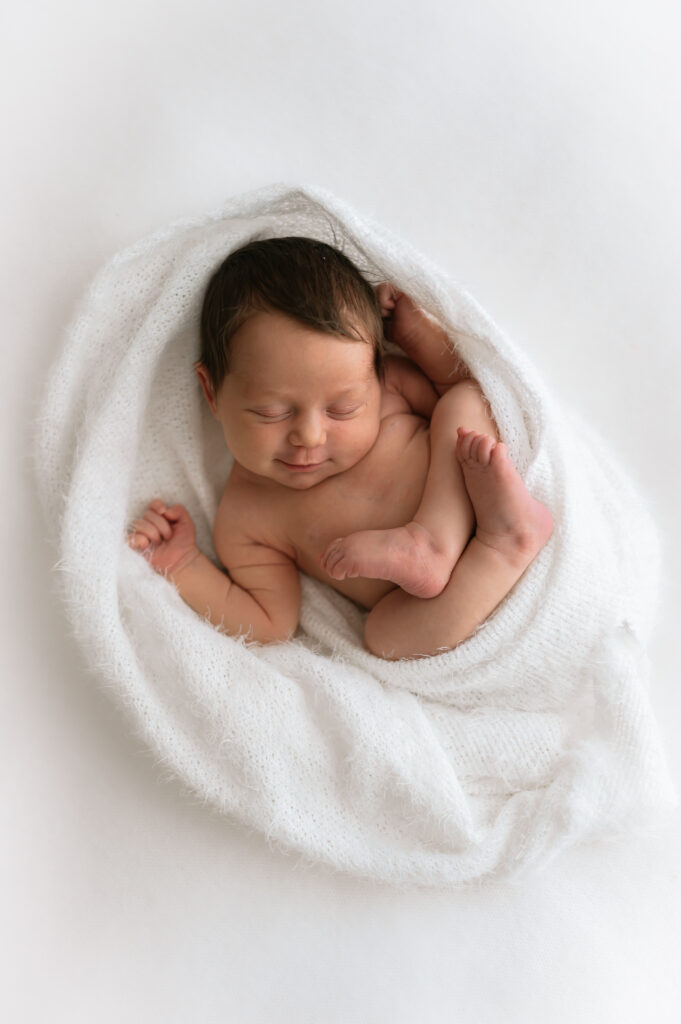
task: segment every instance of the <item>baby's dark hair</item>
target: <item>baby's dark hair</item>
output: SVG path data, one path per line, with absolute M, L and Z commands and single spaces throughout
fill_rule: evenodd
M 339 250 L 323 242 L 303 237 L 286 237 L 253 241 L 230 253 L 214 273 L 207 286 L 201 316 L 201 360 L 217 393 L 228 371 L 231 339 L 246 320 L 257 312 L 280 312 L 301 323 L 333 336 L 372 343 L 376 372 L 381 377 L 383 365 L 383 331 L 381 311 L 373 289 L 353 263 Z

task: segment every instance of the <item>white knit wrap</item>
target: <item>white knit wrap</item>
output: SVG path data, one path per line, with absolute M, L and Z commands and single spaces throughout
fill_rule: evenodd
M 83 302 L 50 378 L 34 446 L 41 497 L 59 555 L 57 578 L 73 629 L 94 670 L 129 708 L 142 735 L 166 765 L 207 801 L 286 847 L 344 870 L 397 884 L 454 885 L 524 869 L 576 841 L 645 825 L 674 798 L 646 692 L 648 666 L 644 651 L 654 612 L 658 563 L 657 539 L 644 504 L 601 441 L 552 398 L 531 364 L 460 286 L 407 245 L 323 191 L 279 186 L 240 196 L 203 220 L 178 223 L 119 254 L 101 272 Z M 189 608 L 171 584 L 125 544 L 127 526 L 154 497 L 185 504 L 195 519 L 199 547 L 213 559 L 212 524 L 230 463 L 219 428 L 204 404 L 191 364 L 198 358 L 200 306 L 209 275 L 229 251 L 255 237 L 309 235 L 339 244 L 374 283 L 389 279 L 444 323 L 486 394 L 502 436 L 531 493 L 551 508 L 556 526 L 552 539 L 490 619 L 458 649 L 429 659 L 389 663 L 367 653 L 362 646 L 363 612 L 330 588 L 304 576 L 301 624 L 295 641 L 262 647 L 229 638 Z

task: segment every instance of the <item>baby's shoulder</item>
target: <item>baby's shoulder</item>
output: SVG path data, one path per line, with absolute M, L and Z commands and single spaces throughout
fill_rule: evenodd
M 394 354 L 389 354 L 384 357 L 382 387 L 382 397 L 381 412 L 382 418 L 391 414 L 410 411 L 410 407 L 404 395 L 404 381 L 411 376 L 412 367 L 419 372 L 412 362 L 406 357 Z
M 246 545 L 270 547 L 282 550 L 285 545 L 277 529 L 278 518 L 272 512 L 274 504 L 266 486 L 255 485 L 235 466 L 228 479 L 218 506 L 213 533 L 215 549 L 223 561 L 223 553 Z
M 261 499 L 260 488 L 254 487 L 244 474 L 239 471 L 239 467 L 235 464 L 225 485 L 218 507 L 215 523 L 215 533 L 252 533 L 254 526 L 256 530 L 266 511 L 267 503 Z
M 429 418 L 437 400 L 437 395 L 432 384 L 420 368 L 406 356 L 389 354 L 384 361 L 382 417 L 395 412 L 406 412 Z

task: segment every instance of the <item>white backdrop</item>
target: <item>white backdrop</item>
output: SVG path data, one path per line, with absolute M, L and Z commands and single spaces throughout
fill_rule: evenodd
M 509 334 L 526 348 L 556 391 L 600 429 L 648 496 L 664 536 L 665 574 L 654 644 L 652 696 L 680 788 L 678 629 L 681 563 L 676 535 L 679 508 L 681 249 L 680 25 L 673 2 L 579 1 L 568 5 L 506 0 L 321 2 L 122 0 L 109 9 L 81 0 L 41 1 L 2 14 L 5 155 L 2 164 L 4 360 L 1 466 L 6 486 L 0 508 L 2 535 L 3 820 L 0 1015 L 23 1022 L 347 1022 L 676 1022 L 681 1014 L 679 833 L 577 849 L 523 884 L 489 886 L 460 893 L 399 894 L 298 863 L 197 804 L 156 766 L 85 669 L 51 593 L 50 562 L 31 477 L 27 441 L 46 375 L 75 302 L 101 263 L 126 244 L 171 220 L 212 210 L 233 193 L 277 181 L 323 185 L 410 241 L 460 279 Z

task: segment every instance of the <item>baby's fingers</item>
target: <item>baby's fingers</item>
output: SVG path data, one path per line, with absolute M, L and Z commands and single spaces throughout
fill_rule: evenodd
M 135 520 L 132 525 L 133 530 L 135 534 L 142 535 L 147 538 L 150 543 L 157 544 L 163 539 L 169 539 L 172 535 L 172 528 L 162 517 L 151 511 L 147 510 L 144 518 Z
M 164 515 L 166 519 L 171 522 L 176 522 L 183 518 L 189 518 L 189 514 L 184 506 L 180 504 L 175 505 L 164 509 Z
M 392 284 L 385 282 L 377 287 L 375 291 L 381 310 L 381 316 L 386 317 L 395 307 L 397 299 L 400 293 Z
M 152 505 L 157 505 L 153 502 L 145 514 L 144 521 L 148 522 L 154 525 L 163 539 L 168 540 L 172 537 L 172 528 L 166 518 L 161 514 L 153 510 Z M 164 507 L 162 502 L 157 503 Z
M 147 537 L 140 533 L 136 532 L 128 536 L 128 543 L 130 547 L 136 550 L 144 550 L 148 547 L 150 542 Z
M 169 540 L 172 536 L 172 528 L 165 518 L 152 510 L 151 506 L 146 512 L 143 518 L 135 520 L 133 524 L 133 529 L 144 534 L 152 543 L 156 544 L 163 540 Z
M 154 525 L 143 519 L 138 519 L 133 522 L 132 527 L 134 537 L 139 538 L 144 538 L 147 542 L 142 546 L 146 547 L 149 543 L 158 544 L 161 538 L 158 530 Z

